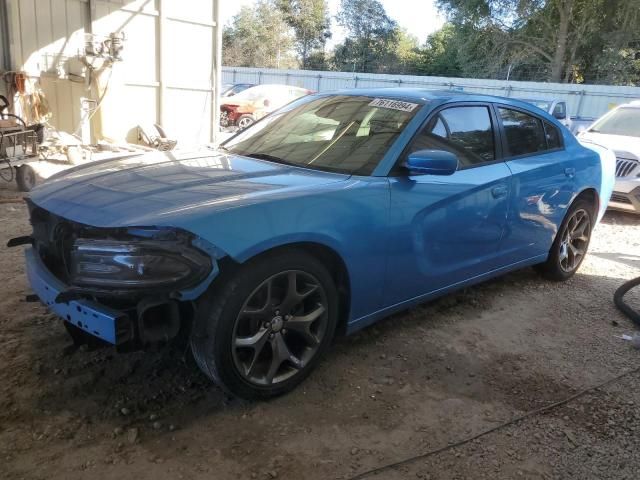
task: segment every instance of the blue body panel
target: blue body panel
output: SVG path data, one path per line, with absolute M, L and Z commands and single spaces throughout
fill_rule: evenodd
M 428 175 L 391 178 L 390 241 L 388 251 L 388 283 L 385 296 L 385 304 L 393 304 L 446 287 L 462 279 L 471 278 L 504 265 L 499 247 L 506 226 L 509 196 L 510 172 L 506 165 L 501 162 L 481 168 L 460 170 L 449 176 L 434 176 Z
M 506 164 L 512 172 L 510 206 L 506 232 L 501 245 L 507 263 L 514 263 L 535 255 L 545 255 L 549 250 L 568 207 L 578 194 L 589 187 L 599 193 L 602 172 L 599 157 L 580 145 L 567 130 L 563 129 L 565 133 L 565 150 L 557 151 L 507 160 Z
M 67 287 L 49 272 L 33 249 L 30 247 L 25 250 L 27 277 L 33 290 L 43 303 L 63 319 L 92 335 L 112 344 L 117 344 L 117 321 L 123 314 L 105 306 L 89 300 L 74 300 L 67 302 L 56 303 L 56 297 L 62 292 L 66 291 Z
M 339 93 L 408 100 L 424 104 L 382 159 L 370 177 L 352 176 L 289 166 L 212 151 L 153 153 L 140 157 L 95 163 L 56 175 L 31 193 L 33 203 L 62 217 L 96 227 L 175 227 L 191 232 L 216 249 L 218 257 L 226 255 L 241 263 L 273 247 L 309 241 L 329 247 L 341 257 L 348 272 L 350 287 L 349 332 L 361 327 L 387 314 L 449 291 L 519 267 L 544 261 L 568 206 L 581 191 L 591 188 L 598 192 L 601 184 L 599 155 L 579 145 L 570 133 L 553 118 L 523 102 L 510 99 L 414 89 L 360 89 Z M 565 136 L 563 150 L 460 170 L 450 176 L 393 177 L 388 175 L 401 153 L 434 108 L 444 104 L 473 101 L 517 106 L 532 112 L 557 126 Z M 310 100 L 306 97 L 291 104 L 296 105 Z M 203 292 L 207 284 L 194 291 Z

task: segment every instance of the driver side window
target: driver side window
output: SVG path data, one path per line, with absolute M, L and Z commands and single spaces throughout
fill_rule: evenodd
M 433 150 L 446 150 L 458 156 L 461 167 L 475 166 L 487 162 L 495 161 L 495 153 L 494 134 L 489 109 L 485 106 L 461 106 L 457 107 L 446 108 L 430 119 L 420 132 L 413 139 L 407 151 L 407 155 L 415 151 L 428 149 Z

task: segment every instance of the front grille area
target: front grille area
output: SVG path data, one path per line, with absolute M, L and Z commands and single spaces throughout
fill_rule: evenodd
M 33 230 L 34 247 L 41 259 L 47 267 L 56 277 L 64 282 L 68 281 L 68 273 L 69 257 L 75 233 L 76 225 L 52 214 L 36 206 L 30 202 L 28 202 L 30 213 L 30 220 Z
M 634 160 L 621 158 L 617 158 L 616 167 L 616 177 L 626 177 L 632 174 L 640 164 L 640 162 Z
M 611 197 L 611 201 L 613 202 L 627 204 L 632 204 L 631 200 L 626 196 L 621 194 L 616 193 L 614 192 Z

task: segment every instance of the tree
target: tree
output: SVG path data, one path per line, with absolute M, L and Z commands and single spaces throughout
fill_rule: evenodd
M 398 32 L 397 23 L 389 17 L 379 0 L 341 0 L 340 9 L 337 16 L 338 23 L 349 33 L 343 44 L 336 47 L 335 54 L 335 60 L 337 65 L 353 71 L 368 72 L 384 72 L 388 70 L 387 62 L 390 53 L 394 48 L 398 38 Z
M 451 24 L 445 24 L 441 29 L 435 32 L 428 37 L 423 48 L 420 51 L 420 60 L 419 71 L 424 74 L 428 75 L 451 76 L 458 76 L 462 73 L 458 60 L 459 51 L 457 47 L 456 35 L 459 33 Z
M 293 49 L 294 37 L 290 27 L 283 21 L 281 12 L 271 0 L 259 0 L 253 8 L 244 6 L 223 31 L 223 62 L 229 66 L 244 66 L 274 68 L 292 68 L 297 67 L 298 63 L 292 51 Z
M 330 22 L 328 10 L 328 5 L 326 0 L 278 0 L 277 5 L 283 14 L 285 22 L 294 30 L 296 39 L 296 48 L 301 60 L 301 64 L 303 69 L 309 68 L 309 64 L 310 56 L 315 53 L 313 63 L 317 63 L 317 50 L 321 49 L 324 50 L 325 43 L 331 37 L 330 28 Z
M 575 81 L 577 76 L 591 67 L 607 48 L 619 53 L 630 45 L 640 26 L 640 16 L 637 0 L 438 0 L 439 6 L 446 11 L 452 24 L 457 28 L 463 28 L 493 33 L 493 42 L 496 48 L 494 55 L 511 65 L 537 68 L 546 80 L 557 82 Z
M 418 38 L 414 35 L 410 34 L 405 28 L 397 28 L 395 35 L 395 42 L 393 46 L 391 63 L 388 68 L 395 73 L 403 74 L 404 73 L 410 74 L 415 72 L 420 56 L 420 51 Z
M 607 4 L 607 9 L 602 12 L 601 27 L 591 38 L 579 54 L 581 62 L 580 74 L 586 81 L 604 83 L 628 85 L 636 85 L 640 83 L 640 32 L 640 6 L 637 2 L 622 0 L 610 0 Z

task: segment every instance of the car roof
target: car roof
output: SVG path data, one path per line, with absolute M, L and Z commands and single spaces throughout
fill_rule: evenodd
M 620 107 L 627 108 L 640 108 L 640 100 L 635 100 L 626 104 L 620 105 Z
M 518 98 L 516 99 L 521 100 L 527 102 L 546 102 L 550 103 L 556 100 L 554 99 L 535 98 L 531 98 L 527 97 L 529 98 Z
M 444 103 L 453 102 L 469 102 L 473 101 L 503 103 L 530 109 L 536 107 L 522 99 L 463 92 L 455 90 L 434 90 L 423 88 L 397 87 L 386 87 L 382 88 L 354 88 L 322 93 L 329 95 L 358 95 L 396 99 L 410 102 L 415 101 Z

